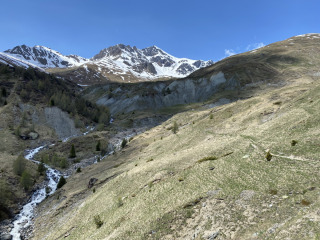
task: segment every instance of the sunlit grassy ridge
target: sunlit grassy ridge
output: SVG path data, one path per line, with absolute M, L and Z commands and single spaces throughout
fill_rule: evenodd
M 72 239 L 190 239 L 197 232 L 198 239 L 218 230 L 220 239 L 251 239 L 255 237 L 259 239 L 289 237 L 293 239 L 309 239 L 309 234 L 319 232 L 319 226 L 310 222 L 316 211 L 319 204 L 317 188 L 320 182 L 319 173 L 318 133 L 320 116 L 317 110 L 319 106 L 319 84 L 315 82 L 307 85 L 295 85 L 279 88 L 266 88 L 257 96 L 210 109 L 206 109 L 198 105 L 187 111 L 176 115 L 162 124 L 136 137 L 121 152 L 69 179 L 67 184 L 59 194 L 60 200 L 51 199 L 52 203 L 58 204 L 49 216 L 44 215 L 37 219 L 35 239 L 55 239 L 59 236 Z M 97 185 L 95 194 L 85 188 L 90 177 L 97 177 L 102 184 Z M 103 222 L 101 227 L 97 228 L 94 222 L 95 215 L 99 215 Z M 174 135 L 170 129 L 175 121 L 179 124 L 178 132 Z M 76 203 L 77 195 L 84 191 L 87 198 Z M 268 148 L 273 156 L 270 162 L 264 158 Z M 198 161 L 212 156 L 216 156 L 216 160 Z M 292 139 L 297 141 L 296 146 L 291 146 Z M 115 177 L 103 183 L 110 175 Z M 65 201 L 60 199 L 66 195 Z M 66 204 L 73 207 L 65 208 Z

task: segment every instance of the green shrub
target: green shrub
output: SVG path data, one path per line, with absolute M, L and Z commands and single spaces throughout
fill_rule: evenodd
M 178 131 L 178 129 L 179 127 L 176 121 L 174 123 L 173 122 L 172 131 L 175 135 Z
M 0 205 L 5 205 L 11 198 L 11 193 L 8 187 L 8 185 L 5 181 L 4 179 L 0 179 Z
M 76 171 L 78 173 L 82 172 L 81 171 L 81 168 L 79 166 Z
M 146 162 L 150 162 L 154 160 L 155 159 L 151 158 L 146 161 Z
M 269 192 L 271 195 L 275 195 L 279 192 L 275 189 L 270 189 Z
M 212 119 L 213 119 L 213 114 L 210 114 L 209 118 Z
M 102 123 L 99 123 L 97 127 L 97 131 L 103 131 L 105 127 L 106 126 Z
M 310 201 L 303 199 L 302 199 L 300 203 L 302 203 L 300 204 L 304 206 L 308 206 L 312 203 Z
M 21 178 L 20 179 L 20 183 L 22 186 L 26 191 L 30 189 L 29 188 L 33 185 L 33 181 L 30 174 L 26 171 L 25 170 L 22 174 Z
M 99 228 L 103 225 L 103 221 L 102 221 L 100 216 L 99 215 L 95 215 L 97 216 L 94 216 L 94 222 L 97 228 Z
M 74 121 L 76 129 L 77 128 L 84 128 L 85 126 L 85 125 L 78 115 L 76 115 Z
M 57 189 L 61 188 L 62 186 L 66 184 L 66 179 L 62 176 L 61 176 L 57 185 Z
M 124 205 L 123 201 L 121 197 L 119 197 L 117 202 L 117 206 L 120 207 Z
M 44 175 L 44 174 L 46 170 L 46 168 L 43 162 L 40 162 L 39 166 L 38 164 L 38 172 L 41 174 L 39 175 Z
M 61 157 L 59 164 L 60 168 L 64 168 L 63 169 L 68 167 L 68 163 L 67 159 L 63 157 L 62 159 Z
M 20 136 L 21 130 L 21 126 L 19 125 L 16 129 L 15 127 L 14 133 L 16 136 Z
M 19 155 L 17 159 L 13 162 L 13 167 L 14 173 L 20 176 L 21 176 L 25 169 L 26 165 L 26 159 L 22 156 L 24 155 Z
M 204 158 L 203 158 L 197 161 L 199 163 L 206 161 L 211 161 L 219 159 L 218 158 L 214 156 L 209 156 Z
M 299 141 L 293 140 L 291 142 L 291 146 L 295 146 L 298 142 Z
M 271 155 L 270 151 L 268 151 L 265 156 L 265 157 L 267 161 L 271 161 L 272 157 L 272 153 Z

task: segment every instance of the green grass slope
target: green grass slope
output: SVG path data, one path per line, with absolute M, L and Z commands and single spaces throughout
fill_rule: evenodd
M 177 114 L 162 124 L 136 137 L 121 151 L 69 178 L 65 186 L 41 205 L 35 226 L 34 239 L 210 239 L 269 239 L 316 239 L 320 237 L 319 213 L 320 201 L 319 197 L 320 167 L 319 157 L 320 85 L 319 81 L 311 81 L 309 76 L 296 78 L 294 84 L 288 84 L 283 87 L 271 87 L 267 85 L 260 85 L 261 91 L 253 97 L 210 109 L 195 104 L 185 112 Z M 87 188 L 88 180 L 93 177 L 98 179 L 94 191 Z M 171 130 L 176 121 L 180 127 L 175 135 Z M 272 153 L 271 161 L 267 161 L 266 152 Z M 317 80 L 316 74 L 312 79 Z

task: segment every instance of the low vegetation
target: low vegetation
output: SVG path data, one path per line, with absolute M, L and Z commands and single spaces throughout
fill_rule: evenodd
M 237 77 L 244 80 L 240 84 L 239 89 L 230 93 L 237 101 L 216 107 L 211 107 L 216 101 L 212 100 L 207 102 L 163 110 L 174 114 L 169 120 L 137 136 L 123 150 L 107 157 L 78 174 L 71 176 L 58 195 L 41 204 L 41 209 L 35 223 L 34 239 L 55 239 L 59 236 L 66 236 L 71 239 L 102 239 L 108 237 L 116 239 L 296 239 L 316 239 L 320 229 L 317 218 L 320 205 L 319 200 L 320 170 L 319 155 L 319 124 L 320 84 L 316 75 L 305 74 L 306 67 L 311 61 L 303 61 L 302 53 L 308 46 L 297 43 L 298 52 L 289 52 L 288 48 L 268 47 L 261 50 L 229 58 L 213 66 L 194 73 L 191 77 L 206 77 L 213 71 L 223 71 L 227 78 Z M 73 139 L 66 143 L 59 143 L 44 153 L 51 157 L 55 151 L 66 157 L 73 143 L 79 160 L 84 156 L 82 147 L 96 155 L 97 140 L 101 139 L 101 152 L 103 148 L 102 137 L 89 140 L 85 138 Z M 94 178 L 99 179 L 94 190 L 88 189 L 88 179 Z M 125 126 L 137 124 L 135 117 L 140 113 L 134 112 Z M 320 59 L 312 50 L 307 53 L 314 56 L 313 62 L 319 63 Z M 299 143 L 292 146 L 291 139 L 298 139 Z M 177 123 L 178 134 L 173 130 L 175 123 Z M 319 64 L 315 64 L 314 72 L 318 72 Z M 253 83 L 259 83 L 258 89 L 252 87 Z M 80 142 L 90 142 L 88 146 Z M 180 113 L 173 112 L 179 108 Z
M 197 162 L 199 163 L 207 161 L 211 161 L 219 159 L 218 158 L 214 156 L 209 156 L 198 160 Z
M 95 215 L 97 216 L 94 216 L 94 222 L 97 228 L 99 228 L 103 225 L 103 221 L 102 221 L 100 216 L 99 215 Z
M 49 231 L 50 236 L 56 236 L 63 233 L 75 225 L 84 230 L 84 236 L 78 231 L 71 231 L 70 239 L 84 239 L 94 235 L 97 239 L 114 234 L 117 239 L 191 239 L 198 228 L 198 238 L 207 239 L 206 233 L 216 236 L 226 239 L 245 239 L 257 234 L 259 239 L 274 238 L 269 230 L 277 223 L 287 223 L 280 226 L 281 238 L 297 235 L 303 239 L 302 234 L 318 230 L 317 226 L 309 224 L 304 211 L 311 213 L 316 212 L 319 206 L 316 191 L 308 189 L 319 184 L 318 143 L 317 129 L 320 116 L 317 112 L 319 102 L 309 102 L 308 98 L 318 99 L 320 86 L 311 89 L 301 94 L 300 87 L 277 89 L 271 92 L 266 90 L 262 95 L 211 109 L 198 108 L 177 114 L 167 121 L 143 134 L 137 136 L 126 146 L 126 150 L 110 156 L 91 168 L 81 173 L 81 180 L 75 176 L 70 178 L 64 188 L 69 199 L 86 187 L 87 179 L 93 176 L 105 183 L 96 187 L 95 195 L 92 191 L 77 213 L 70 208 L 63 210 L 64 217 L 72 216 L 72 220 L 59 224 L 60 215 L 50 218 L 50 222 L 54 227 L 37 230 L 36 239 L 40 239 Z M 270 99 L 276 94 L 283 96 L 281 109 L 274 111 L 273 117 L 265 121 L 265 112 L 276 105 Z M 103 224 L 99 229 L 94 222 L 89 223 L 87 219 L 93 219 L 95 215 L 103 216 Z M 173 122 L 181 123 L 178 134 L 172 134 Z M 306 139 L 292 147 L 288 139 Z M 96 150 L 97 140 L 93 141 L 92 152 Z M 37 222 L 48 218 L 43 211 L 43 215 Z M 299 231 L 286 231 L 293 226 Z M 212 120 L 207 121 L 212 110 Z M 271 149 L 269 159 L 267 149 Z M 110 180 L 114 174 L 120 174 Z

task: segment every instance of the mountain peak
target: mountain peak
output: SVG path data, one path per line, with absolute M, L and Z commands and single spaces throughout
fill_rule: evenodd
M 177 58 L 167 53 L 157 46 L 154 45 L 143 49 L 138 49 L 137 47 L 123 44 L 116 44 L 118 45 L 111 46 L 102 50 L 91 59 L 87 59 L 74 55 L 70 55 L 66 56 L 58 52 L 47 47 L 38 45 L 33 47 L 29 47 L 25 45 L 17 46 L 12 49 L 5 51 L 5 53 L 23 61 L 26 61 L 41 68 L 59 68 L 82 67 L 87 72 L 89 72 L 87 62 L 94 68 L 98 75 L 104 72 L 106 78 L 109 78 L 110 74 L 116 75 L 117 78 L 122 75 L 127 77 L 132 76 L 136 79 L 153 79 L 161 77 L 175 77 L 179 78 L 184 77 L 190 74 L 194 71 L 212 64 L 212 61 L 193 60 L 185 58 Z
M 5 53 L 18 59 L 22 61 L 27 61 L 30 63 L 42 68 L 63 68 L 77 66 L 84 63 L 88 61 L 87 59 L 75 55 L 65 56 L 63 55 L 57 51 L 56 51 L 44 46 L 37 45 L 33 47 L 31 47 L 24 45 L 17 46 L 12 49 L 6 50 Z

